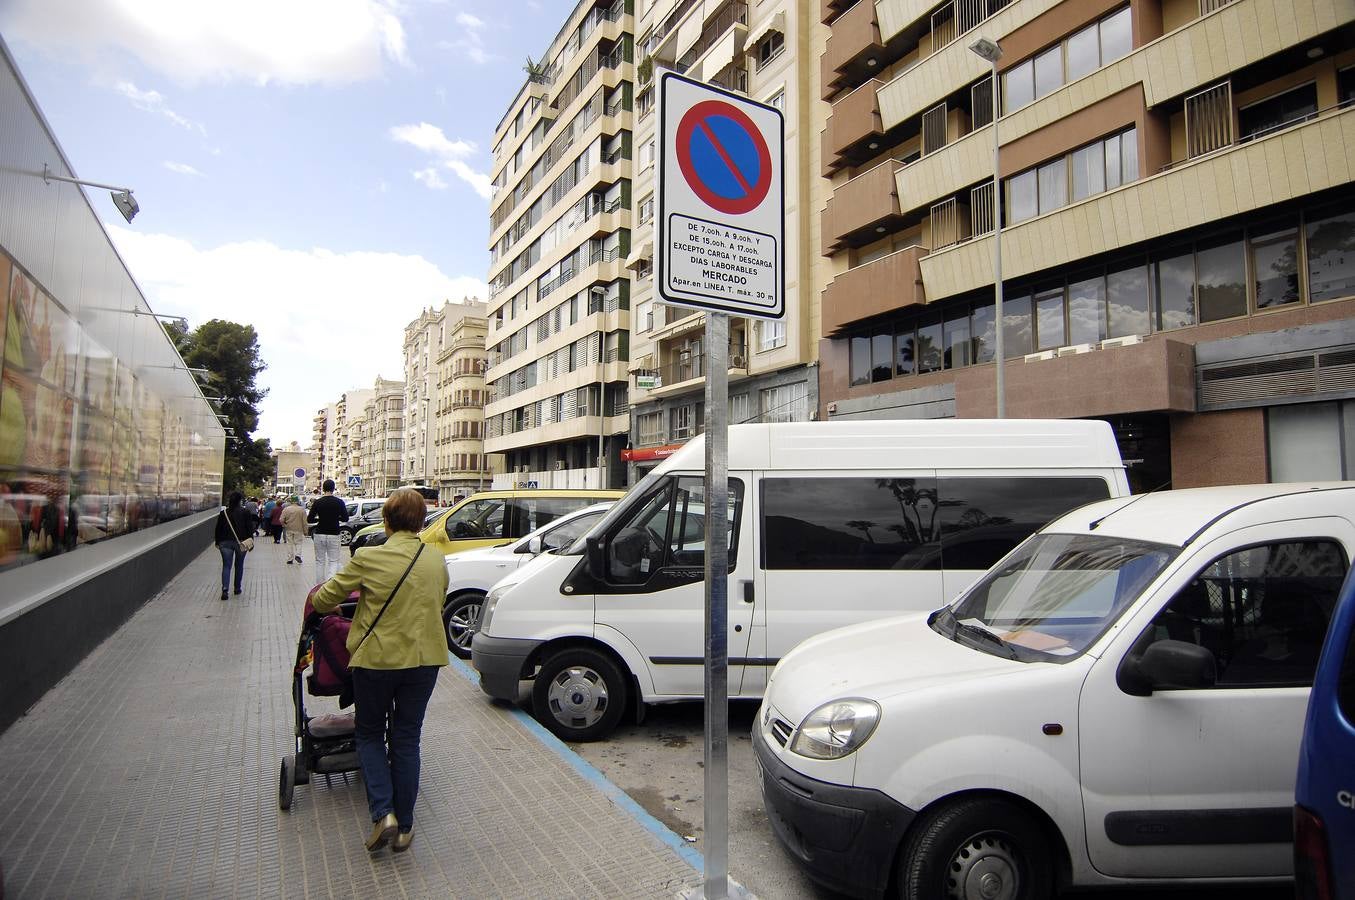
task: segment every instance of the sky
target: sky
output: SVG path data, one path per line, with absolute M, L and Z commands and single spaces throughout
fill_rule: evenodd
M 93 206 L 154 311 L 188 317 L 190 328 L 215 317 L 255 326 L 266 366 L 259 432 L 276 446 L 311 443 L 312 416 L 346 389 L 370 387 L 376 377 L 402 378 L 402 328 L 428 306 L 486 294 L 490 152 L 494 128 L 523 83 L 525 57 L 540 57 L 572 8 L 569 0 L 0 0 L 0 32 L 78 177 L 132 188 L 142 211 L 128 226 L 103 191 L 89 190 Z

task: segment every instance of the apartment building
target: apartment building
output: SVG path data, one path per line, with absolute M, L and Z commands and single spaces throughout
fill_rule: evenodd
M 378 377 L 371 392 L 372 397 L 364 406 L 361 444 L 356 448 L 361 461 L 359 472 L 363 477 L 363 494 L 381 498 L 402 485 L 404 451 L 405 385 L 403 381 L 385 379 Z
M 952 0 L 820 0 L 819 13 L 830 30 L 820 79 L 830 110 L 823 133 L 823 172 L 831 191 L 822 215 L 822 252 L 832 267 L 822 293 L 820 408 L 827 417 L 992 416 L 996 410 L 993 207 L 1001 217 L 1005 399 L 1007 415 L 1101 418 L 1114 424 L 1135 488 L 1355 476 L 1355 16 L 1350 0 Z M 993 202 L 994 92 L 990 63 L 969 48 L 980 37 L 996 42 L 1000 196 Z
M 346 486 L 348 475 L 363 475 L 360 466 L 360 447 L 366 404 L 372 399 L 373 393 L 371 389 L 355 389 L 344 392 L 334 404 L 333 439 L 327 441 L 327 447 L 332 445 L 332 462 L 327 464 L 327 470 L 338 484 Z
M 491 205 L 485 452 L 504 455 L 507 472 L 494 484 L 535 483 L 543 487 L 619 486 L 625 479 L 619 456 L 629 428 L 628 394 L 630 276 L 623 263 L 630 252 L 634 46 L 632 0 L 580 0 L 529 75 L 494 132 Z
M 332 403 L 318 409 L 313 419 L 312 443 L 318 462 L 318 475 L 322 481 L 327 478 L 334 478 L 336 469 L 334 456 L 335 424 L 337 404 Z M 341 486 L 343 481 L 337 481 Z
M 659 303 L 654 286 L 656 125 L 656 73 L 667 68 L 774 106 L 783 111 L 785 124 L 786 270 L 786 317 L 778 322 L 731 318 L 729 334 L 729 422 L 806 421 L 818 410 L 818 375 L 812 366 L 818 351 L 818 298 L 812 274 L 819 261 L 812 201 L 819 167 L 819 150 L 811 124 L 818 102 L 813 67 L 820 54 L 810 5 L 784 0 L 701 2 L 697 0 L 650 0 L 641 4 L 635 114 L 635 242 L 626 266 L 632 270 L 631 445 L 624 455 L 632 466 L 631 481 L 704 428 L 705 313 Z
M 447 503 L 488 486 L 494 470 L 484 451 L 484 423 L 487 320 L 484 315 L 485 305 L 478 301 L 468 301 L 462 306 L 449 308 L 443 320 L 440 351 L 436 359 L 432 464 L 433 483 L 439 488 L 439 502 Z
M 405 326 L 403 344 L 405 399 L 403 476 L 408 484 L 431 485 L 431 458 L 433 450 L 433 428 L 430 422 L 433 416 L 436 387 L 436 360 L 441 351 L 444 314 L 447 303 L 441 309 L 425 308 L 416 319 Z

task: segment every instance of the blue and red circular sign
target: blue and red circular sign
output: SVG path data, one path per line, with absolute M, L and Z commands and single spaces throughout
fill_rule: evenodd
M 718 100 L 708 100 L 694 104 L 682 117 L 676 133 L 676 155 L 685 181 L 702 201 L 718 212 L 733 215 L 747 214 L 764 201 L 771 186 L 772 170 L 770 150 L 759 129 L 745 113 L 730 103 Z

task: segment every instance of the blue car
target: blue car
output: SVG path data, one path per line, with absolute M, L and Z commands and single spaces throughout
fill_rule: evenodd
M 1299 900 L 1355 900 L 1355 684 L 1355 574 L 1346 578 L 1323 648 L 1309 702 L 1297 776 L 1294 817 L 1296 894 Z

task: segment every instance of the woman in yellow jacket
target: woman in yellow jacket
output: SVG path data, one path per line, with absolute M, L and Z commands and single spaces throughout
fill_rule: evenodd
M 365 846 L 373 852 L 393 841 L 394 852 L 407 851 L 412 841 L 414 808 L 418 790 L 421 728 L 439 668 L 448 664 L 448 652 L 440 614 L 449 583 L 442 555 L 426 551 L 418 536 L 426 511 L 424 498 L 414 490 L 400 489 L 389 495 L 382 509 L 385 528 L 390 537 L 386 544 L 359 552 L 314 595 L 312 603 L 318 612 L 332 611 L 356 589 L 361 594 L 347 642 L 354 685 L 355 735 L 373 826 Z

